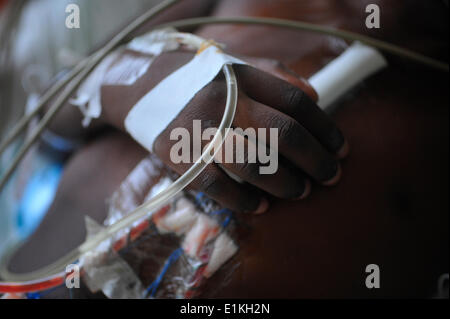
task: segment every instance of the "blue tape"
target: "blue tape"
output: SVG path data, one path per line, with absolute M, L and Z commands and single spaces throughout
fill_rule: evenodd
M 229 215 L 228 215 L 222 224 L 222 228 L 226 228 L 230 222 L 231 220 L 231 216 L 232 218 L 231 214 Z
M 232 216 L 232 211 L 231 211 L 228 209 L 225 208 L 217 211 L 215 211 L 210 213 L 210 215 L 219 215 L 226 214 L 227 216 L 223 222 L 222 223 L 222 228 L 226 228 L 229 224 L 231 220 Z
M 210 215 L 218 215 L 225 214 L 229 215 L 233 213 L 228 209 L 225 208 L 223 209 L 211 212 Z
M 201 206 L 205 204 L 205 203 L 208 199 L 206 195 L 202 192 L 198 192 L 195 198 L 196 202 Z
M 223 221 L 222 226 L 224 229 L 230 222 L 232 217 L 232 213 L 233 212 L 228 209 L 224 208 L 210 213 L 208 214 L 212 216 L 216 215 L 227 214 L 227 218 Z M 208 201 L 211 201 L 204 193 L 200 192 L 198 192 L 195 198 L 197 204 L 201 206 L 201 207 L 205 207 L 208 203 Z
M 183 254 L 183 252 L 182 248 L 179 248 L 173 252 L 169 257 L 164 266 L 161 272 L 157 278 L 155 280 L 147 289 L 147 296 L 149 293 L 151 297 L 154 297 L 159 286 L 165 274 L 171 265 L 177 261 L 179 257 Z

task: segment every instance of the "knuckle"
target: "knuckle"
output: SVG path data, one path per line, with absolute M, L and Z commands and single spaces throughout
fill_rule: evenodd
M 304 97 L 305 93 L 301 90 L 293 86 L 287 89 L 286 98 L 287 104 L 289 108 L 296 108 L 300 107 L 302 103 L 301 103 Z
M 282 127 L 286 125 L 286 118 L 282 116 L 279 114 L 274 114 L 269 117 L 267 123 L 268 128 L 275 128 L 279 130 L 280 131 Z
M 202 174 L 201 175 L 201 176 L 199 184 L 199 188 L 205 193 L 212 197 L 216 197 L 222 193 L 221 188 L 223 184 L 223 180 L 218 176 L 218 174 L 211 172 L 207 172 Z
M 289 140 L 291 137 L 296 127 L 294 121 L 288 120 L 287 120 L 280 122 L 280 123 L 278 127 L 279 129 L 279 138 L 283 140 Z
M 254 163 L 250 163 L 247 159 L 242 163 L 236 163 L 235 165 L 238 175 L 243 177 L 248 181 L 253 181 L 257 180 L 260 175 L 259 174 L 259 170 L 258 166 Z
M 303 127 L 294 120 L 290 119 L 283 118 L 285 119 L 275 121 L 279 124 L 276 126 L 278 129 L 278 136 L 280 143 L 286 144 L 288 146 L 297 145 L 301 144 L 303 139 L 302 137 Z

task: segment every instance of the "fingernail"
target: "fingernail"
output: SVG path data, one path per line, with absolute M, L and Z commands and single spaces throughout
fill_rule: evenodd
M 345 140 L 343 145 L 337 153 L 338 158 L 341 159 L 342 159 L 348 156 L 350 149 L 348 142 Z
M 267 199 L 263 198 L 261 198 L 260 202 L 257 209 L 254 212 L 253 210 L 253 214 L 257 214 L 255 215 L 261 214 L 265 212 L 266 212 L 269 207 L 269 203 Z
M 305 184 L 303 194 L 299 197 L 294 199 L 294 201 L 301 200 L 305 199 L 306 198 L 310 195 L 311 191 L 312 188 L 311 183 L 309 180 L 305 180 Z
M 340 179 L 342 175 L 342 170 L 340 165 L 338 162 L 336 173 L 334 177 L 327 181 L 322 183 L 323 185 L 328 186 L 333 186 L 337 184 Z

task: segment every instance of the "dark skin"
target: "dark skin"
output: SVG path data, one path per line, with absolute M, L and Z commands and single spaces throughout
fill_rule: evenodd
M 310 188 L 306 178 L 307 174 L 320 183 L 331 185 L 338 181 L 339 167 L 336 157 L 345 145 L 344 138 L 333 122 L 315 104 L 301 89 L 272 75 L 247 66 L 235 67 L 240 85 L 240 93 L 237 112 L 233 126 L 245 129 L 249 127 L 279 128 L 279 148 L 282 156 L 286 159 L 287 165 L 280 164 L 278 171 L 273 175 L 258 175 L 258 164 L 230 164 L 225 167 L 249 183 L 240 185 L 229 177 L 216 165 L 211 165 L 194 181 L 193 186 L 207 194 L 228 208 L 243 212 L 253 212 L 258 210 L 262 196 L 260 190 L 277 197 L 292 199 L 301 198 Z M 177 141 L 170 141 L 170 133 L 174 128 L 183 127 L 191 131 L 193 120 L 201 119 L 205 121 L 204 127 L 218 127 L 222 115 L 226 97 L 226 86 L 223 77 L 219 77 L 198 93 L 180 114 L 158 138 L 154 146 L 156 154 L 170 167 L 180 174 L 187 170 L 192 164 L 174 164 L 169 157 L 171 147 Z M 103 88 L 103 119 L 124 131 L 123 122 L 131 107 L 162 78 L 171 73 L 192 58 L 192 53 L 168 53 L 158 58 L 152 65 L 147 74 L 132 87 L 107 86 Z M 260 64 L 268 64 L 263 60 Z
M 265 215 L 239 215 L 239 220 L 251 229 L 239 242 L 240 252 L 208 282 L 203 291 L 203 297 L 309 297 L 429 297 L 435 291 L 437 278 L 448 269 L 448 76 L 412 65 L 397 64 L 395 59 L 390 68 L 371 79 L 345 100 L 333 117 L 352 146 L 352 153 L 342 164 L 345 173 L 340 184 L 333 188 L 314 187 L 315 191 L 304 201 L 274 200 Z M 224 26 L 203 29 L 200 33 L 228 44 L 229 50 L 246 55 L 261 56 L 279 59 L 300 74 L 306 76 L 321 68 L 329 59 L 339 53 L 334 43 L 323 38 L 302 34 L 301 40 L 310 45 L 292 45 L 300 34 L 276 29 Z M 122 158 L 97 149 L 93 143 L 88 150 L 76 154 L 72 160 L 81 164 L 68 166 L 57 197 L 46 219 L 53 218 L 55 227 L 61 222 L 59 212 L 67 198 L 76 198 L 82 187 L 71 184 L 71 179 L 83 171 L 94 176 L 99 172 L 92 159 L 110 162 L 104 174 L 115 176 L 114 181 L 97 179 L 98 185 L 83 184 L 84 202 L 98 203 L 87 211 L 107 213 L 99 207 L 119 184 L 121 179 L 146 153 L 128 137 L 103 137 L 98 143 L 123 150 L 128 159 L 126 166 Z M 282 0 L 277 11 L 272 10 L 270 3 L 255 5 L 250 2 L 228 2 L 218 8 L 216 14 L 230 15 L 234 13 L 276 16 L 306 20 L 315 18 L 313 5 L 304 12 L 292 10 L 292 2 Z M 429 42 L 422 52 L 438 58 L 442 53 L 442 40 L 424 26 L 418 26 L 429 34 L 411 42 L 407 40 L 412 34 L 407 34 L 393 22 L 393 28 L 386 32 L 400 42 L 413 44 Z M 353 10 L 339 6 L 333 6 L 337 13 L 316 22 L 359 25 L 361 20 L 351 18 Z M 56 241 L 38 241 L 43 232 L 38 231 L 23 250 L 23 256 L 33 256 L 40 249 L 62 249 Z M 381 270 L 381 289 L 369 290 L 364 285 L 366 265 L 377 263 Z M 436 10 L 423 11 L 424 21 L 436 16 Z M 28 263 L 24 257 L 17 260 L 16 265 Z M 251 39 L 271 38 L 271 43 Z M 65 218 L 75 219 L 75 210 Z M 72 223 L 81 231 L 83 223 Z M 332 6 L 333 1 L 321 3 Z
M 209 15 L 216 4 L 219 0 L 206 0 L 202 1 L 192 0 L 183 0 L 149 21 L 130 35 L 130 39 L 145 33 L 153 26 L 163 23 L 180 19 L 194 17 L 205 16 Z M 55 118 L 50 124 L 50 129 L 67 138 L 76 139 L 86 139 L 93 133 L 95 134 L 97 130 L 102 129 L 106 125 L 104 121 L 94 120 L 87 129 L 81 125 L 82 117 L 79 111 L 67 103 L 58 113 Z M 125 27 L 126 25 L 117 28 L 116 32 L 110 36 L 113 36 Z M 45 111 L 47 111 L 51 104 L 51 103 L 46 107 Z M 99 44 L 97 51 L 101 46 Z
M 297 200 L 307 197 L 311 189 L 311 180 L 329 186 L 336 184 L 342 175 L 338 159 L 344 157 L 348 151 L 348 146 L 341 132 L 328 115 L 319 109 L 314 100 L 316 96 L 314 90 L 296 74 L 281 64 L 275 64 L 272 60 L 242 57 L 260 69 L 248 66 L 235 66 L 239 85 L 239 97 L 237 113 L 232 126 L 242 128 L 278 128 L 280 161 L 279 168 L 274 175 L 259 175 L 259 163 L 241 163 L 225 164 L 224 167 L 248 183 L 240 184 L 232 179 L 216 164 L 210 165 L 191 185 L 225 206 L 236 211 L 262 213 L 268 209 L 268 196 Z M 192 52 L 174 52 L 161 55 L 155 60 L 145 75 L 132 86 L 102 86 L 102 114 L 100 119 L 93 124 L 93 128 L 106 123 L 125 132 L 124 121 L 131 108 L 149 91 L 164 78 L 192 59 Z M 155 152 L 166 164 L 180 174 L 185 172 L 192 164 L 174 164 L 170 158 L 170 150 L 177 141 L 171 141 L 169 137 L 174 128 L 183 127 L 192 132 L 192 120 L 202 120 L 203 128 L 218 127 L 222 116 L 226 98 L 226 85 L 223 76 L 218 76 L 214 81 L 201 90 L 170 125 L 159 136 L 154 145 Z M 70 136 L 77 134 L 78 128 L 60 124 L 51 128 Z M 128 51 L 116 62 L 119 66 L 124 59 L 143 55 Z M 64 113 L 57 121 L 64 124 Z M 72 114 L 67 113 L 66 118 L 74 119 Z M 191 153 L 202 151 L 191 149 Z M 202 147 L 208 142 L 204 141 Z

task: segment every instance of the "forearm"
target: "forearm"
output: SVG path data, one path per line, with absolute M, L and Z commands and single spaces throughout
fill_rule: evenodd
M 146 32 L 154 26 L 166 22 L 175 20 L 208 15 L 212 10 L 218 1 L 219 0 L 181 0 L 179 3 L 171 7 L 133 33 L 129 38 L 135 37 Z M 85 131 L 81 125 L 82 116 L 79 111 L 79 110 L 68 102 L 66 104 L 51 123 L 50 129 L 56 133 L 66 137 L 73 138 L 81 137 Z M 103 123 L 100 121 L 94 121 L 90 127 L 96 127 Z M 124 25 L 117 28 L 116 33 L 120 31 L 125 25 Z M 45 109 L 46 112 L 52 103 L 50 103 Z

